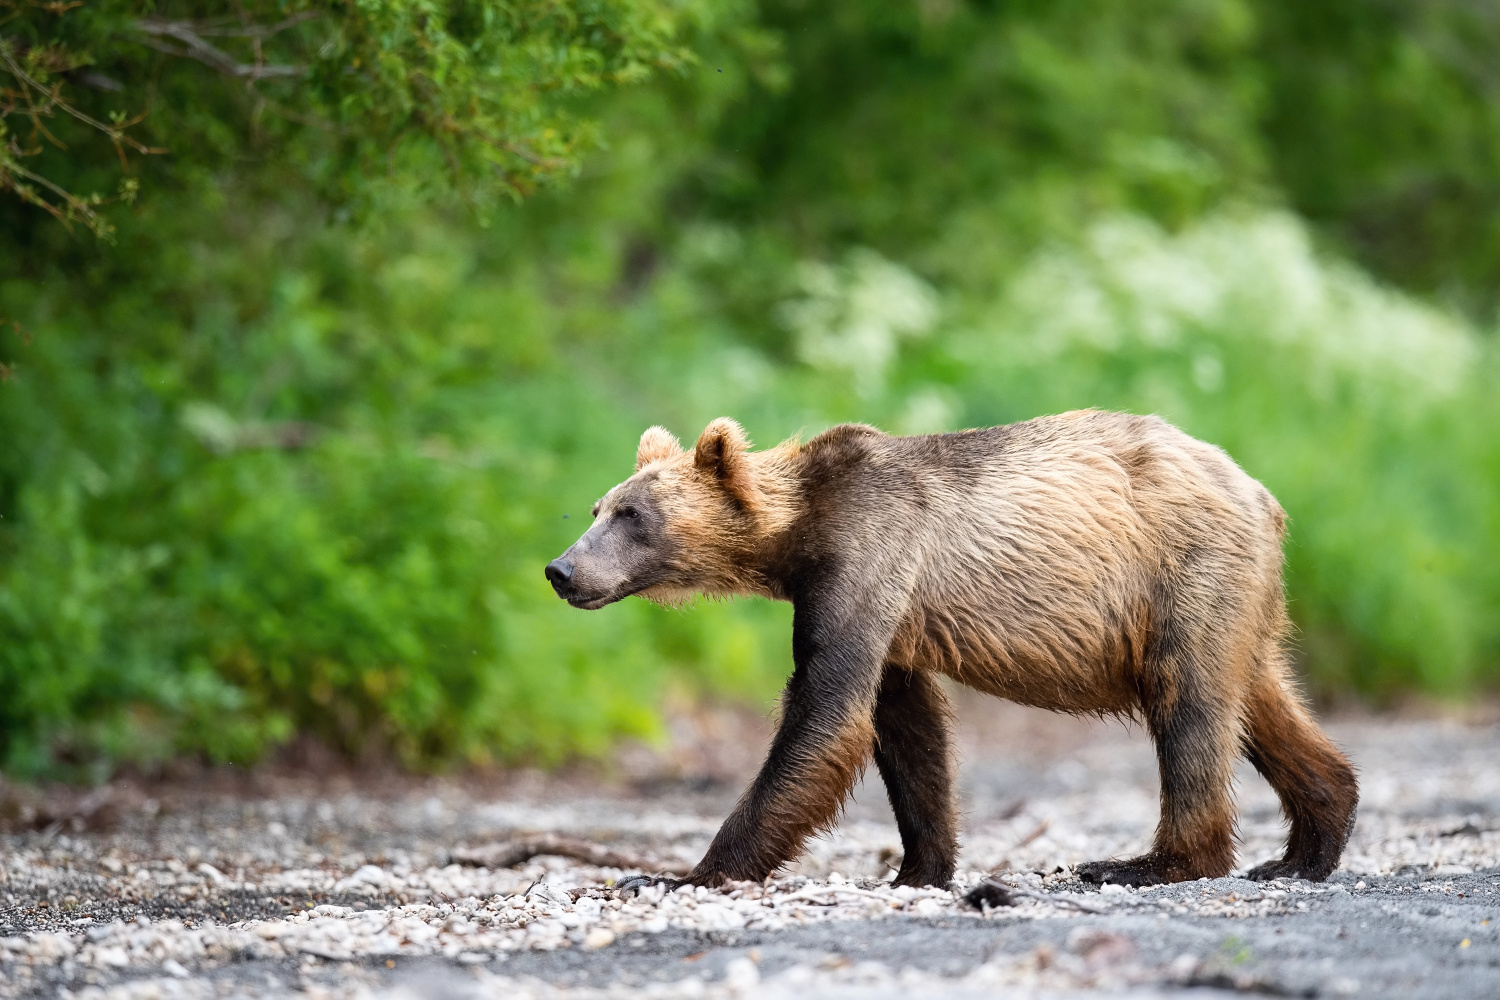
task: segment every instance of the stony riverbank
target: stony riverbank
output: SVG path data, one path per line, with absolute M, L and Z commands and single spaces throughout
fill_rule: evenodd
M 1331 727 L 1361 766 L 1364 801 L 1343 869 L 1327 885 L 1226 879 L 1145 890 L 1086 891 L 1070 873 L 1075 863 L 1140 849 L 1155 822 L 1154 762 L 1144 738 L 1119 726 L 1087 725 L 1008 711 L 966 722 L 965 823 L 960 889 L 993 872 L 1016 891 L 1015 906 L 978 914 L 947 889 L 892 889 L 887 880 L 900 843 L 875 785 L 863 786 L 844 823 L 780 878 L 718 891 L 649 889 L 624 899 L 610 887 L 631 870 L 679 868 L 697 858 L 735 795 L 734 782 L 517 778 L 509 784 L 400 780 L 387 789 L 292 780 L 274 788 L 212 788 L 213 782 L 106 788 L 109 808 L 77 799 L 71 812 L 13 794 L 12 831 L 0 841 L 0 996 L 160 997 L 312 995 L 347 996 L 610 996 L 644 988 L 672 995 L 894 995 L 921 992 L 955 996 L 1013 988 L 1156 994 L 1186 988 L 1383 996 L 1397 957 L 1415 971 L 1416 995 L 1447 996 L 1443 982 L 1500 987 L 1500 727 L 1436 720 L 1344 720 Z M 1276 851 L 1282 829 L 1270 791 L 1248 772 L 1242 779 L 1241 861 L 1245 868 Z M 472 863 L 497 844 L 543 833 L 611 850 L 605 861 L 538 853 L 508 868 Z

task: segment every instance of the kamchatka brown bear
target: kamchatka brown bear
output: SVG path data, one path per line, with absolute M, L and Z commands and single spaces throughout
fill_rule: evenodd
M 642 434 L 634 473 L 594 506 L 595 524 L 545 571 L 557 593 L 576 608 L 595 609 L 633 594 L 672 603 L 698 595 L 758 594 L 794 604 L 793 670 L 769 758 L 686 881 L 761 880 L 798 855 L 807 837 L 832 825 L 848 792 L 872 756 L 886 785 L 905 850 L 896 884 L 945 885 L 954 874 L 957 850 L 950 709 L 936 675 L 1024 704 L 1071 713 L 1117 714 L 1141 719 L 1155 742 L 1161 777 L 1161 816 L 1151 851 L 1134 859 L 1091 862 L 1076 869 L 1085 881 L 1141 885 L 1227 875 L 1234 863 L 1233 766 L 1243 754 L 1275 788 L 1291 826 L 1286 854 L 1252 869 L 1250 877 L 1324 879 L 1337 865 L 1355 815 L 1358 785 L 1351 765 L 1313 721 L 1296 691 L 1282 640 L 1288 629 L 1281 574 L 1285 514 L 1269 492 L 1222 452 L 1153 417 L 1086 410 L 962 433 L 899 437 L 858 425 L 838 426 L 809 441 L 751 453 L 741 427 L 727 418 L 710 423 L 690 453 L 659 426 Z

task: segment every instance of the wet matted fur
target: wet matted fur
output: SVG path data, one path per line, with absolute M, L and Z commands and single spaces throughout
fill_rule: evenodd
M 957 849 L 949 707 L 934 674 L 1016 702 L 1066 712 L 1128 715 L 1142 720 L 1157 746 L 1163 808 L 1153 847 L 1144 857 L 1081 865 L 1082 878 L 1138 885 L 1227 875 L 1234 862 L 1231 778 L 1235 759 L 1244 754 L 1274 787 L 1292 824 L 1286 855 L 1252 869 L 1251 878 L 1326 878 L 1338 862 L 1358 804 L 1353 768 L 1311 718 L 1294 686 L 1283 641 L 1288 628 L 1281 575 L 1285 514 L 1270 494 L 1222 452 L 1153 417 L 1082 410 L 997 428 L 901 438 L 861 425 L 838 426 L 809 441 L 753 453 L 739 425 L 725 418 L 709 424 L 690 453 L 660 427 L 642 435 L 635 474 L 598 502 L 595 525 L 547 570 L 558 593 L 577 607 L 596 608 L 633 594 L 672 603 L 699 593 L 760 595 L 793 603 L 793 673 L 784 692 L 781 720 L 767 760 L 689 878 L 697 884 L 763 878 L 798 854 L 808 836 L 832 824 L 849 790 L 872 758 L 886 784 L 906 851 L 898 884 L 946 884 L 954 872 Z

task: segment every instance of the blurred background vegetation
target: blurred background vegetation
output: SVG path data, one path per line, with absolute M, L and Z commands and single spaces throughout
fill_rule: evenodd
M 760 444 L 855 419 L 907 434 L 999 423 L 1085 405 L 1155 412 L 1228 449 L 1290 512 L 1289 587 L 1303 671 L 1320 697 L 1472 696 L 1500 685 L 1500 72 L 1500 7 L 1452 0 L 1149 0 L 1128 6 L 1096 0 L 462 0 L 177 2 L 0 0 L 0 766 L 15 775 L 98 779 L 123 760 L 149 764 L 182 753 L 249 762 L 298 733 L 417 768 L 602 755 L 621 735 L 656 736 L 664 695 L 768 700 L 789 669 L 789 609 L 750 600 L 672 612 L 634 600 L 584 615 L 553 598 L 540 567 L 582 531 L 592 501 L 629 472 L 639 431 L 660 422 L 689 439 L 714 415 L 736 415 Z

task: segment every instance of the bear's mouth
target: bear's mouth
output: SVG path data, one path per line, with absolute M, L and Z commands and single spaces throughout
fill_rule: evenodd
M 585 597 L 580 595 L 568 596 L 564 598 L 569 605 L 575 608 L 585 610 L 596 610 L 623 599 L 627 594 L 619 594 L 600 597 Z

